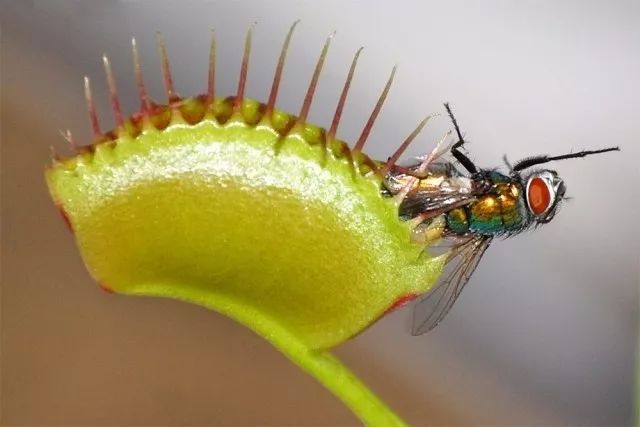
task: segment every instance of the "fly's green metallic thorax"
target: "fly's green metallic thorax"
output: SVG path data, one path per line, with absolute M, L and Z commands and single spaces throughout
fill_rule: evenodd
M 469 232 L 486 235 L 498 235 L 516 232 L 526 227 L 529 222 L 522 186 L 519 181 L 494 171 L 485 174 L 485 179 L 489 181 L 490 187 L 486 193 L 478 196 L 476 200 L 466 205 L 447 212 L 446 217 L 449 230 L 457 234 L 464 234 Z
M 479 197 L 478 200 L 462 207 L 451 210 L 446 215 L 449 229 L 457 234 L 463 234 L 470 232 L 487 235 L 497 235 L 517 231 L 526 225 L 526 215 L 523 211 L 524 206 L 520 195 L 513 196 L 513 193 L 520 193 L 518 184 L 500 184 L 496 189 L 498 194 L 489 194 Z

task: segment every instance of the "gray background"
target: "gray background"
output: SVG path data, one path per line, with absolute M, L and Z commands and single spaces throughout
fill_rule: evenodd
M 634 358 L 638 328 L 638 193 L 640 141 L 640 3 L 636 1 L 509 1 L 462 2 L 324 1 L 101 2 L 45 1 L 2 2 L 2 424 L 166 425 L 355 424 L 355 419 L 333 397 L 250 332 L 214 312 L 172 301 L 109 296 L 100 291 L 85 271 L 73 241 L 48 198 L 41 174 L 51 146 L 67 149 L 57 130 L 71 128 L 80 141 L 88 141 L 89 131 L 82 92 L 82 75 L 91 75 L 104 129 L 112 125 L 100 59 L 101 52 L 110 54 L 126 112 L 137 109 L 129 47 L 131 35 L 137 37 L 151 94 L 164 99 L 153 33 L 161 29 L 167 41 L 178 91 L 187 96 L 205 91 L 209 30 L 215 27 L 219 41 L 218 94 L 231 95 L 235 90 L 244 34 L 249 23 L 258 20 L 247 90 L 249 96 L 265 101 L 281 41 L 293 20 L 302 18 L 292 43 L 278 105 L 285 110 L 297 112 L 324 38 L 332 29 L 336 31 L 309 120 L 328 127 L 353 52 L 365 46 L 338 136 L 354 142 L 395 62 L 400 64 L 396 82 L 365 150 L 375 158 L 386 158 L 426 113 L 441 111 L 441 101 L 450 101 L 470 142 L 470 153 L 479 166 L 499 166 L 505 153 L 513 160 L 536 153 L 562 154 L 570 150 L 620 145 L 623 152 L 555 164 L 573 198 L 549 225 L 533 233 L 494 243 L 446 321 L 430 334 L 416 338 L 406 334 L 409 310 L 395 312 L 335 352 L 412 424 L 629 425 L 633 419 Z M 450 123 L 441 117 L 411 147 L 411 155 L 428 150 Z

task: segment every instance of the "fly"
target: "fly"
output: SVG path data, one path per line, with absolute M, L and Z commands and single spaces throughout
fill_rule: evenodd
M 508 174 L 504 174 L 495 169 L 483 169 L 476 166 L 462 151 L 465 141 L 449 105 L 445 104 L 458 138 L 448 151 L 461 167 L 440 159 L 444 153 L 439 144 L 431 154 L 422 158 L 420 162 L 406 167 L 393 165 L 385 176 L 385 194 L 402 200 L 399 210 L 400 218 L 416 223 L 412 237 L 414 241 L 431 245 L 443 239 L 450 247 L 447 263 L 447 271 L 433 289 L 419 299 L 414 309 L 412 333 L 416 335 L 426 333 L 438 325 L 450 310 L 470 278 L 482 257 L 495 237 L 509 237 L 551 221 L 565 197 L 566 186 L 555 170 L 532 168 L 553 161 L 575 158 L 613 151 L 619 151 L 619 147 L 573 153 L 557 156 L 539 155 L 523 159 L 511 165 L 505 160 L 510 170 Z

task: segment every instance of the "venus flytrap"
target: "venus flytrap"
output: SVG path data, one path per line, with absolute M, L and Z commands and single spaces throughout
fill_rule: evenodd
M 106 289 L 123 294 L 167 297 L 202 305 L 233 318 L 259 334 L 339 397 L 367 425 L 403 425 L 402 421 L 328 351 L 356 335 L 393 308 L 430 289 L 442 271 L 447 255 L 431 258 L 422 244 L 411 240 L 414 223 L 398 219 L 399 200 L 382 195 L 385 163 L 371 160 L 362 150 L 391 84 L 393 73 L 354 149 L 334 138 L 360 49 L 354 59 L 329 132 L 305 121 L 331 38 L 325 44 L 299 114 L 295 116 L 274 108 L 286 53 L 294 24 L 286 37 L 267 104 L 244 98 L 252 29 L 248 33 L 236 96 L 223 99 L 215 95 L 215 39 L 211 47 L 207 94 L 194 98 L 180 98 L 174 90 L 164 43 L 159 39 L 168 105 L 157 105 L 148 98 L 134 40 L 134 67 L 142 109 L 127 120 L 123 118 L 109 61 L 104 59 L 117 128 L 105 134 L 101 132 L 87 78 L 84 86 L 96 142 L 88 146 L 77 146 L 70 133 L 65 134 L 77 151 L 74 156 L 64 159 L 56 156 L 45 174 L 51 195 L 73 231 L 83 258 L 94 279 Z M 402 144 L 403 150 L 426 122 Z

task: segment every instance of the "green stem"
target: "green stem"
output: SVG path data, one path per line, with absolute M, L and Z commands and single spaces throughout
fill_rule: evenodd
M 312 349 L 296 336 L 285 328 L 276 320 L 264 315 L 261 311 L 224 295 L 205 292 L 201 289 L 184 286 L 176 287 L 170 284 L 156 284 L 152 285 L 132 285 L 124 294 L 171 297 L 200 305 L 230 317 L 251 329 L 268 341 L 298 366 L 314 377 L 338 398 L 367 426 L 406 426 L 406 423 L 402 420 L 387 406 L 353 373 L 333 355 L 327 350 Z
M 336 357 L 327 350 L 319 350 L 311 349 L 295 336 L 275 322 L 263 317 L 248 307 L 233 307 L 230 311 L 225 309 L 218 298 L 215 309 L 226 314 L 247 326 L 266 339 L 293 362 L 315 378 L 337 397 L 367 426 L 406 426 L 406 423 L 402 420 L 387 406 L 352 372 Z
M 328 351 L 313 351 L 301 346 L 292 347 L 290 343 L 285 348 L 279 348 L 287 357 L 308 373 L 313 376 L 344 403 L 367 426 L 405 426 L 406 424 L 388 407 L 353 373 L 336 357 Z

